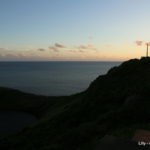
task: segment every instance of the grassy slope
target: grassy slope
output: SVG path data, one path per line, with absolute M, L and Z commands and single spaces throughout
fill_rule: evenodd
M 1 89 L 0 95 L 1 99 L 0 104 L 0 109 L 18 109 L 31 112 L 38 116 L 42 116 L 38 123 L 33 126 L 28 128 L 21 133 L 11 138 L 2 140 L 0 144 L 0 149 L 7 150 L 45 150 L 67 150 L 92 149 L 97 141 L 106 134 L 123 135 L 130 136 L 136 128 L 144 128 L 149 129 L 150 119 L 150 70 L 150 59 L 148 58 L 138 60 L 136 59 L 125 62 L 121 66 L 112 68 L 105 76 L 99 76 L 96 80 L 92 82 L 90 86 L 85 92 L 69 97 L 49 97 L 37 96 L 29 94 L 21 93 L 15 90 L 6 90 Z
M 10 110 L 23 111 L 28 112 L 33 114 L 39 118 L 43 117 L 49 113 L 54 108 L 60 107 L 65 104 L 66 104 L 71 101 L 70 98 L 72 99 L 72 97 L 64 96 L 58 96 L 60 97 L 54 96 L 44 96 L 31 94 L 25 93 L 15 89 L 6 88 L 2 87 L 0 87 L 0 110 Z

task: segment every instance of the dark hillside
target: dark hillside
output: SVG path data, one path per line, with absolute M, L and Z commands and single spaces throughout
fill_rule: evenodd
M 139 60 L 137 59 L 130 60 L 123 63 L 118 67 L 111 68 L 106 75 L 100 76 L 95 80 L 91 84 L 87 90 L 81 93 L 67 97 L 49 97 L 30 95 L 26 94 L 21 97 L 23 101 L 16 101 L 14 105 L 8 103 L 8 99 L 12 97 L 14 99 L 19 97 L 19 92 L 14 94 L 13 92 L 5 91 L 1 91 L 0 95 L 1 97 L 1 108 L 6 108 L 7 103 L 10 110 L 14 107 L 23 106 L 19 108 L 25 110 L 32 108 L 38 114 L 45 112 L 41 120 L 34 126 L 30 127 L 13 137 L 2 140 L 0 144 L 0 149 L 7 150 L 68 150 L 93 149 L 96 143 L 106 134 L 115 134 L 119 131 L 120 136 L 126 136 L 123 131 L 126 131 L 128 139 L 130 137 L 132 132 L 139 128 L 150 130 L 150 96 L 150 58 L 143 58 Z M 9 97 L 5 96 L 9 92 Z M 31 107 L 24 108 L 26 105 Z M 23 102 L 25 105 L 21 106 Z

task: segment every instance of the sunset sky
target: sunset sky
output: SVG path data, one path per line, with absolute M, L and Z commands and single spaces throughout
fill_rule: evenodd
M 0 61 L 29 60 L 46 60 L 54 61 L 52 60 L 75 61 L 108 61 L 106 60 L 115 61 L 126 60 L 132 58 L 139 58 L 145 55 L 146 48 L 145 43 L 150 41 L 150 0 L 0 0 L 0 21 L 1 19 L 0 28 Z

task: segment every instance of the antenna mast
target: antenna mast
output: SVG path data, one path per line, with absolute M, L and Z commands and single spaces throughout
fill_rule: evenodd
M 148 57 L 148 49 L 149 43 L 146 43 L 147 46 L 146 57 Z

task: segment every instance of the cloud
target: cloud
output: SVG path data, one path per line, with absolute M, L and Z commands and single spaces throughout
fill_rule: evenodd
M 150 46 L 150 42 L 148 42 L 144 44 L 147 45 L 147 43 L 149 47 Z
M 77 53 L 78 52 L 82 53 L 86 51 L 80 49 L 78 50 L 69 50 L 69 52 Z
M 9 54 L 5 54 L 4 56 L 10 58 L 17 58 L 18 56 L 19 55 L 15 54 L 7 53 Z
M 42 52 L 46 50 L 47 49 L 41 48 L 37 49 L 37 50 Z
M 84 53 L 86 51 L 82 50 L 79 50 L 79 52 Z
M 137 46 L 142 46 L 143 42 L 144 41 L 138 40 L 135 41 L 135 42 Z
M 79 49 L 82 50 L 80 49 L 84 49 L 91 50 L 89 49 L 93 50 L 97 50 L 93 45 L 89 44 L 87 45 L 82 45 L 78 46 Z
M 49 46 L 48 48 L 53 51 L 56 52 L 61 52 L 59 50 L 62 48 L 66 48 L 66 46 L 62 44 L 56 43 L 55 42 L 54 46 Z
M 10 50 L 7 48 L 0 48 L 0 50 L 5 51 L 6 50 Z
M 82 49 L 93 49 L 94 48 L 93 45 L 89 45 L 91 44 L 87 45 L 80 45 L 79 48 Z
M 24 53 L 20 53 L 19 52 L 18 57 L 26 57 L 28 55 Z
M 51 50 L 55 52 L 59 52 L 59 49 L 58 48 L 53 46 L 52 46 L 47 47 Z
M 106 44 L 105 47 L 110 48 L 114 47 L 113 46 L 112 44 Z
M 0 54 L 0 58 L 4 57 L 4 55 L 2 54 Z
M 62 44 L 56 43 L 55 42 L 55 47 L 60 48 L 66 48 L 66 46 Z
M 69 50 L 69 52 L 77 52 L 77 50 Z
M 145 45 L 149 44 L 147 45 L 150 46 L 150 42 L 146 42 L 145 44 L 145 42 L 140 40 L 136 40 L 135 42 L 137 46 L 142 46 L 143 44 Z

